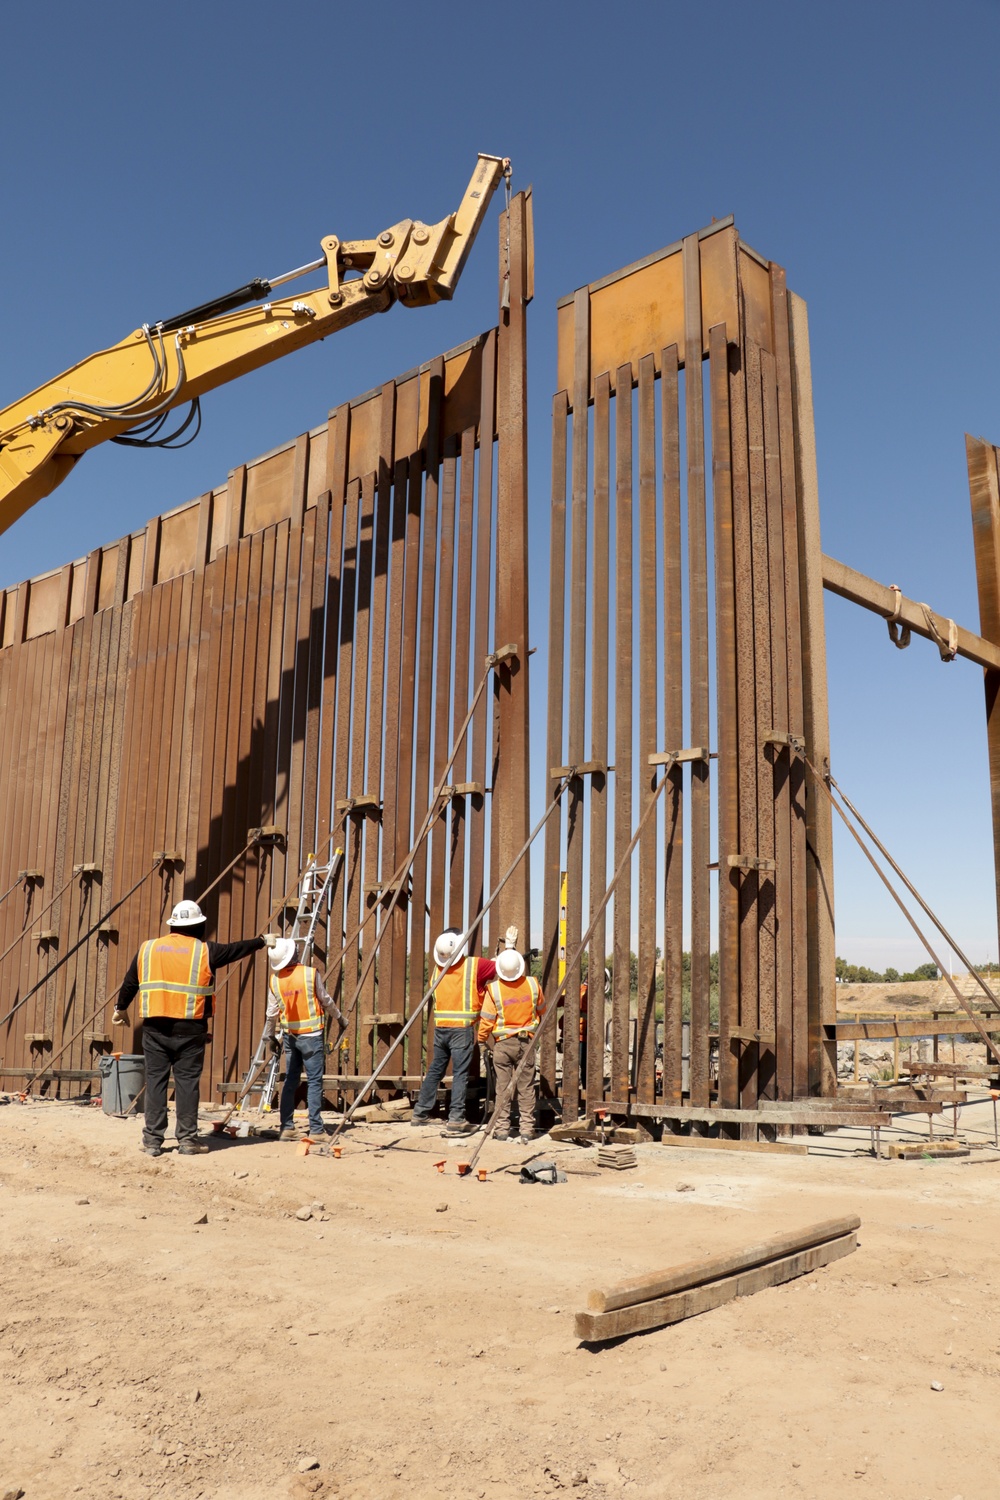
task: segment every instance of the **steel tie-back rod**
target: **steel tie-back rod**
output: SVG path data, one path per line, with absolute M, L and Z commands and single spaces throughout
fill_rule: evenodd
M 535 839 L 544 827 L 572 779 L 565 775 L 545 811 L 486 901 L 480 911 L 457 940 L 456 949 L 461 948 L 482 921 Z M 341 1133 L 381 1074 L 395 1051 L 404 1039 L 411 1027 L 422 1014 L 429 1003 L 446 971 L 442 970 L 424 994 L 419 1004 L 411 1013 L 398 1035 L 393 1039 L 385 1056 L 356 1096 L 350 1107 L 343 1115 L 334 1133 L 335 1137 Z
M 595 929 L 633 853 L 646 823 L 669 779 L 669 774 L 677 760 L 673 760 L 666 765 L 665 771 L 643 812 L 609 884 L 573 957 L 567 964 L 564 976 L 550 1001 L 546 1000 L 544 1013 L 530 1044 L 520 1061 L 502 1098 L 496 1101 L 493 1113 L 470 1156 L 469 1169 L 473 1167 L 487 1141 L 494 1132 L 502 1110 L 509 1108 L 519 1082 L 529 1063 L 533 1071 L 539 1043 L 546 1029 L 554 1023 L 559 1001 L 564 995 L 570 978 L 582 958 Z

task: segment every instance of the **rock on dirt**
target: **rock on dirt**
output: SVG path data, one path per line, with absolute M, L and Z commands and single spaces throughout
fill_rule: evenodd
M 297 1210 L 295 1215 L 296 1219 L 304 1222 L 310 1220 L 313 1214 L 312 1208 L 307 1205 L 303 1205 Z

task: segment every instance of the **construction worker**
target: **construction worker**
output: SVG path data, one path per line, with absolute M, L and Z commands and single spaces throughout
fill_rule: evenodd
M 223 944 L 205 941 L 206 918 L 196 902 L 184 899 L 173 908 L 168 923 L 168 936 L 145 941 L 130 965 L 120 989 L 112 1019 L 114 1026 L 124 1026 L 128 1007 L 137 992 L 140 996 L 145 1077 L 143 1151 L 150 1156 L 160 1157 L 167 1124 L 167 1092 L 171 1074 L 174 1081 L 178 1154 L 204 1154 L 210 1147 L 197 1136 L 199 1089 L 213 1000 L 215 971 L 278 942 L 274 934 Z
M 430 1115 L 436 1103 L 437 1090 L 450 1060 L 452 1067 L 452 1089 L 448 1124 L 443 1134 L 450 1138 L 474 1133 L 479 1128 L 466 1120 L 465 1110 L 468 1073 L 475 1045 L 475 1027 L 483 1002 L 483 993 L 496 974 L 494 960 L 468 957 L 459 930 L 451 928 L 440 934 L 434 945 L 435 981 L 441 976 L 433 999 L 435 1027 L 433 1056 L 415 1105 L 411 1123 L 415 1126 L 431 1125 Z
M 341 1035 L 348 1022 L 330 997 L 316 968 L 296 962 L 296 942 L 290 938 L 280 938 L 269 953 L 270 977 L 264 1036 L 273 1039 L 279 1019 L 284 1037 L 285 1078 L 280 1098 L 280 1140 L 297 1140 L 298 1136 L 293 1124 L 295 1100 L 303 1068 L 306 1072 L 309 1136 L 315 1140 L 325 1134 L 321 1116 L 325 1051 L 325 1017 L 330 1016 L 339 1024 Z
M 496 978 L 487 985 L 478 1026 L 478 1041 L 492 1046 L 492 1057 L 496 1075 L 497 1102 L 501 1105 L 510 1090 L 516 1072 L 525 1054 L 531 1047 L 542 1015 L 544 1002 L 538 982 L 526 973 L 525 959 L 513 947 L 500 953 L 496 960 Z M 535 1138 L 535 1114 L 537 1103 L 534 1065 L 525 1068 L 517 1084 L 520 1142 L 525 1145 Z M 509 1140 L 512 1134 L 513 1096 L 506 1104 L 507 1119 L 500 1118 L 493 1138 L 500 1141 Z

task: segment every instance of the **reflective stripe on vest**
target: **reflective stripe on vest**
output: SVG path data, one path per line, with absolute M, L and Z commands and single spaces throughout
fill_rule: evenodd
M 444 971 L 435 969 L 435 979 L 442 975 L 434 994 L 434 1012 L 435 1026 L 443 1028 L 459 1028 L 471 1026 L 479 1015 L 482 1003 L 477 984 L 478 959 L 470 957 Z
M 324 1012 L 316 996 L 315 984 L 317 971 L 312 967 L 299 964 L 287 968 L 270 976 L 269 983 L 272 995 L 279 1001 L 281 1026 L 286 1033 L 301 1034 L 322 1031 L 324 1027 Z
M 540 987 L 536 979 L 526 976 L 513 984 L 496 979 L 488 984 L 486 992 L 496 1011 L 497 1021 L 493 1034 L 499 1040 L 521 1034 L 532 1035 L 537 1028 L 542 1008 Z
M 142 1017 L 167 1017 L 179 1019 L 204 1019 L 207 1000 L 214 992 L 214 977 L 211 970 L 207 942 L 177 933 L 165 937 L 147 941 L 141 945 L 138 963 Z

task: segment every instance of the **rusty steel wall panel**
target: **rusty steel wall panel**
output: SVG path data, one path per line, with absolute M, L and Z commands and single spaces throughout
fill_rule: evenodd
M 317 943 L 318 962 L 337 961 L 348 926 L 355 931 L 349 968 L 375 943 L 375 921 L 357 938 L 361 918 L 410 846 L 459 726 L 493 635 L 492 561 L 496 331 L 416 372 L 331 415 L 329 424 L 255 463 L 235 467 L 226 486 L 37 582 L 32 616 L 32 581 L 2 593 L 0 692 L 8 751 L 0 768 L 1 868 L 43 868 L 43 884 L 0 908 L 0 981 L 11 1004 L 41 979 L 42 987 L 2 1028 L 0 1066 L 21 1082 L 54 1055 L 56 1082 L 37 1085 L 73 1094 L 92 1086 L 58 1074 L 89 1069 L 111 1041 L 106 1008 L 141 940 L 160 930 L 174 900 L 198 896 L 234 861 L 204 900 L 212 937 L 242 937 L 289 918 L 280 905 L 312 850 L 347 843 L 350 870 Z M 447 823 L 433 870 L 426 845 L 413 876 L 425 919 L 402 907 L 394 947 L 388 943 L 360 1001 L 363 1013 L 391 1011 L 391 996 L 406 994 L 406 961 L 416 954 L 409 1004 L 419 983 L 427 907 L 443 922 L 446 903 L 465 906 L 466 849 L 452 853 Z M 222 974 L 202 1097 L 242 1075 L 259 1035 L 266 999 L 266 963 L 261 956 Z M 91 939 L 46 981 L 54 962 L 114 899 L 149 874 L 112 921 L 117 933 Z M 487 704 L 456 765 L 456 781 L 472 779 L 473 748 L 482 750 L 480 781 L 486 787 L 485 744 L 493 725 Z M 345 824 L 337 796 L 372 796 L 386 805 L 385 839 L 378 805 Z M 287 830 L 287 843 L 244 850 L 248 828 L 265 824 Z M 331 1068 L 361 1073 L 380 1053 L 371 1043 L 339 1057 Z M 477 794 L 479 891 L 488 831 L 489 796 Z M 32 920 L 48 900 L 43 926 L 58 934 L 50 946 L 31 942 Z M 72 878 L 74 864 L 100 864 L 100 882 Z M 527 819 L 527 785 L 507 811 Z M 142 1030 L 134 1023 L 116 1043 L 138 1047 Z M 156 849 L 178 857 L 152 876 Z M 418 1037 L 405 1066 L 420 1067 Z M 485 447 L 477 466 L 477 429 L 479 420 Z M 34 1046 L 26 1039 L 44 1032 L 52 1041 Z
M 566 946 L 572 956 L 584 901 L 597 910 L 608 881 L 603 818 L 612 818 L 617 865 L 661 775 L 668 779 L 662 814 L 644 828 L 614 894 L 610 1060 L 592 1014 L 587 1063 L 588 1111 L 607 1096 L 664 1114 L 666 1104 L 755 1108 L 759 1100 L 806 1098 L 818 1073 L 816 1015 L 804 957 L 817 943 L 816 903 L 807 899 L 806 826 L 799 742 L 806 722 L 807 653 L 802 624 L 802 434 L 809 420 L 797 392 L 784 272 L 742 245 L 728 222 L 576 292 L 559 304 L 557 371 L 573 397 L 575 535 L 567 558 L 562 508 L 569 404 L 565 390 L 555 404 L 549 652 L 549 768 L 583 760 L 582 699 L 592 694 L 590 818 L 575 823 L 570 791 L 566 819 L 554 820 L 546 846 L 542 962 L 546 983 L 557 973 L 560 871 L 566 870 Z M 571 976 L 561 1058 L 565 1116 L 576 1113 L 575 981 Z M 603 696 L 614 677 L 614 771 L 605 805 L 601 790 Z M 601 510 L 612 461 L 616 478 L 614 517 L 605 531 Z M 558 1083 L 559 1049 L 542 1047 L 542 1081 Z M 579 564 L 593 495 L 593 563 Z M 599 921 L 588 956 L 592 976 L 606 939 Z M 562 689 L 567 668 L 569 733 L 564 742 Z M 587 445 L 589 405 L 594 407 L 593 467 Z M 810 691 L 821 701 L 819 646 Z M 564 639 L 563 601 L 570 589 L 570 634 Z M 613 620 L 613 650 L 604 643 L 604 614 Z M 584 896 L 581 861 L 589 860 L 588 894 Z M 692 881 L 684 890 L 687 840 Z M 591 640 L 580 622 L 590 610 Z M 717 916 L 719 954 L 711 953 Z

